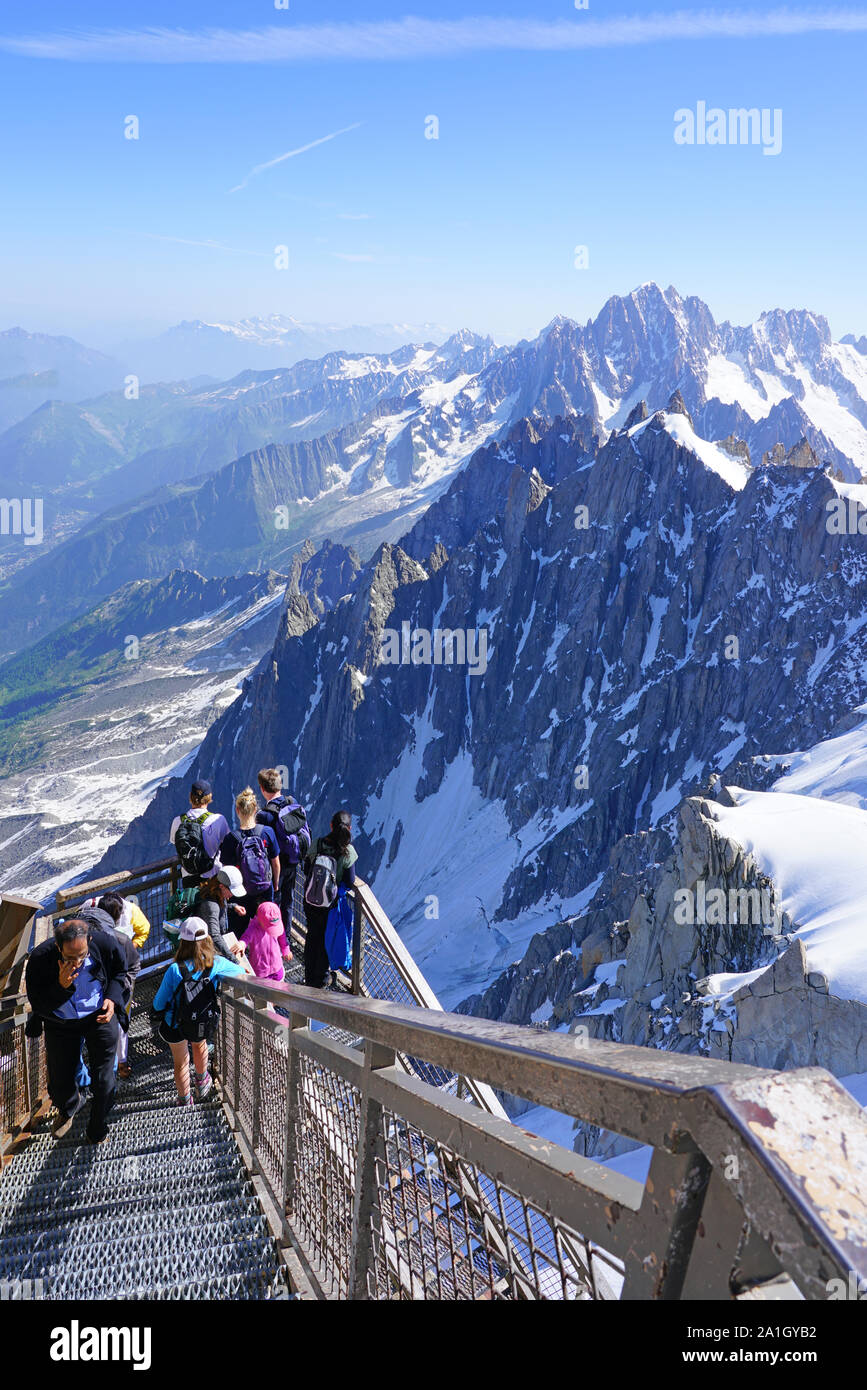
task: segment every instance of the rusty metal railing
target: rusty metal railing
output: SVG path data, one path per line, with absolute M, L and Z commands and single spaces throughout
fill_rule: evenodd
M 151 925 L 151 930 L 140 952 L 143 966 L 152 965 L 169 959 L 176 947 L 161 929 L 170 899 L 180 882 L 180 867 L 177 858 L 173 857 L 152 862 L 136 870 L 125 870 L 100 878 L 80 883 L 56 893 L 54 905 L 46 914 L 50 920 L 69 915 L 88 898 L 114 890 L 127 898 L 132 898 L 141 908 Z
M 322 1296 L 344 1298 L 652 1299 L 731 1298 L 786 1274 L 805 1298 L 827 1298 L 831 1280 L 867 1277 L 867 1123 L 860 1107 L 830 1075 L 816 1068 L 780 1073 L 631 1046 L 569 1037 L 417 1008 L 241 979 L 227 981 L 215 1065 L 226 1103 L 312 1287 Z M 496 1115 L 466 1104 L 396 1064 L 402 1053 L 634 1138 L 655 1148 L 646 1183 L 642 1184 L 525 1132 Z M 361 1038 L 361 1050 L 337 1041 L 326 1029 Z
M 23 994 L 6 997 L 0 1001 L 0 1162 L 13 1146 L 18 1136 L 49 1108 L 44 1043 L 42 1036 L 31 1039 L 25 1036 L 26 998 Z
M 5 894 L 0 902 L 0 1163 L 20 1132 L 47 1107 L 47 1082 L 43 1038 L 27 1039 L 24 1029 L 27 1003 L 22 987 L 24 969 L 27 953 L 35 942 L 34 929 L 40 904 L 30 899 Z

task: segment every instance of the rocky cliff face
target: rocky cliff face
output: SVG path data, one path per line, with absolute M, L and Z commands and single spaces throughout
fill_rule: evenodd
M 674 849 L 660 862 L 664 846 L 645 837 L 627 837 L 616 846 L 607 873 L 589 911 L 535 937 L 523 959 L 501 975 L 484 994 L 465 999 L 459 1011 L 591 1037 L 696 1054 L 776 1069 L 819 1065 L 843 1077 L 867 1071 L 867 998 L 819 970 L 810 961 L 804 924 L 785 909 L 785 885 L 770 878 L 752 853 L 718 827 L 715 800 L 687 798 L 680 807 Z M 605 1158 L 634 1146 L 591 1125 L 576 1124 L 575 1148 Z M 738 800 L 717 779 L 716 795 L 723 804 L 736 805 Z M 516 1115 L 523 1106 L 508 1098 Z
M 578 914 L 624 835 L 675 833 L 677 807 L 715 774 L 784 745 L 810 746 L 865 696 L 863 624 L 867 571 L 857 537 L 829 533 L 826 510 L 839 488 L 822 469 L 787 466 L 751 470 L 735 446 L 717 449 L 696 435 L 681 398 L 669 410 L 641 419 L 598 446 L 589 421 L 519 426 L 500 444 L 480 450 L 440 503 L 398 545 L 383 544 L 359 574 L 349 595 L 320 617 L 306 601 L 295 603 L 270 658 L 262 662 L 235 706 L 213 725 L 191 769 L 214 780 L 222 805 L 266 763 L 285 766 L 291 786 L 322 825 L 337 805 L 349 805 L 358 816 L 364 872 L 448 1003 L 477 991 L 521 956 L 536 928 Z M 184 789 L 172 783 L 104 861 L 103 869 L 157 848 Z M 435 662 L 422 635 L 445 630 L 469 640 L 463 660 Z

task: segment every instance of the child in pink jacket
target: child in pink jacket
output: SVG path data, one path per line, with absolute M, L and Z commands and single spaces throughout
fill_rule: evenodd
M 247 956 L 256 976 L 261 979 L 283 982 L 285 977 L 285 965 L 292 961 L 292 954 L 284 930 L 279 906 L 273 902 L 266 901 L 260 904 L 257 912 L 244 933 L 244 943 L 247 949 Z

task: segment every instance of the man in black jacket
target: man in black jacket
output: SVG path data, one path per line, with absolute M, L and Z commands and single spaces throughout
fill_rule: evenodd
M 115 1098 L 114 1062 L 119 1026 L 125 1026 L 128 999 L 127 964 L 113 933 L 96 930 L 84 920 L 74 918 L 55 925 L 54 938 L 36 947 L 27 962 L 26 989 L 32 1009 L 44 1025 L 49 1094 L 59 1113 L 53 1132 L 59 1139 L 68 1133 L 75 1115 L 84 1103 L 76 1079 L 82 1041 L 86 1042 L 94 1096 L 86 1136 L 91 1143 L 99 1143 L 106 1136 L 106 1119 Z

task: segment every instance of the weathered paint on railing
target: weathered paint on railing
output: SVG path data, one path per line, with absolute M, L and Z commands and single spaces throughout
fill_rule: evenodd
M 426 1167 L 435 1166 L 440 1189 L 464 1166 L 467 1180 L 453 1188 L 453 1199 L 469 1210 L 472 1238 L 486 1263 L 486 1297 L 548 1297 L 559 1279 L 560 1296 L 593 1297 L 596 1262 L 622 1261 L 622 1298 L 726 1297 L 784 1271 L 807 1298 L 826 1298 L 831 1279 L 867 1276 L 867 1124 L 863 1112 L 833 1077 L 817 1068 L 783 1073 L 589 1039 L 574 1038 L 463 1016 L 249 980 L 227 981 L 225 1011 L 234 1042 L 232 1077 L 221 1054 L 218 1071 L 234 1105 L 262 1065 L 263 1029 L 278 1040 L 297 1109 L 304 1110 L 297 1075 L 299 1061 L 316 1069 L 324 1097 L 340 1094 L 334 1103 L 311 1104 L 304 1122 L 317 1137 L 320 1167 L 339 1167 L 354 1197 L 344 1242 L 345 1268 L 327 1274 L 340 1295 L 360 1297 L 363 1265 L 368 1296 L 388 1297 L 392 1278 L 403 1290 L 425 1288 L 425 1261 L 444 1256 L 436 1247 L 437 1224 L 452 1228 L 453 1210 L 433 1202 L 437 1215 L 396 1240 L 387 1213 L 398 1189 L 414 1188 Z M 393 1064 L 402 1052 L 631 1136 L 656 1150 L 643 1186 L 455 1099 Z M 502 1211 L 503 1192 L 544 1225 L 557 1255 L 541 1276 L 530 1238 L 522 1245 Z M 283 1160 L 295 1167 L 272 1174 L 275 1194 L 297 1194 L 299 1184 L 316 1182 L 316 1167 L 299 1156 L 304 1126 Z M 285 1233 L 314 1272 L 324 1253 L 293 1221 L 298 1196 L 284 1200 Z M 388 1126 L 402 1128 L 415 1137 L 397 1167 L 388 1156 Z M 346 1048 L 309 1026 L 310 1020 L 363 1038 L 363 1051 Z M 253 1031 L 246 1071 L 241 1064 L 241 1037 L 249 1023 Z M 276 1005 L 290 1012 L 290 1021 L 263 1011 Z M 706 1240 L 725 1224 L 729 1238 Z

